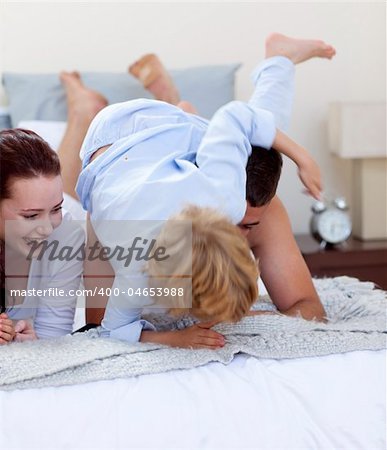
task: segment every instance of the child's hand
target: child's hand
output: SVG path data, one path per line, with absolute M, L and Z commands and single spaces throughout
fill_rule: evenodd
M 218 322 L 208 322 L 206 323 L 199 323 L 181 330 L 173 331 L 150 331 L 146 330 L 141 332 L 140 342 L 157 343 L 173 347 L 195 349 L 217 349 L 223 347 L 225 343 L 225 339 L 224 336 L 217 332 L 210 329 L 213 326 Z
M 15 337 L 15 341 L 19 342 L 23 342 L 29 340 L 36 340 L 37 336 L 34 330 L 32 323 L 28 320 L 18 320 L 20 321 L 16 322 L 15 329 L 16 334 Z
M 206 323 L 199 323 L 181 330 L 171 332 L 171 340 L 168 344 L 174 347 L 197 349 L 217 349 L 223 347 L 225 343 L 225 338 L 221 334 L 209 329 L 216 324 L 213 322 L 208 322 Z
M 299 177 L 306 188 L 306 192 L 308 193 L 317 200 L 321 200 L 322 187 L 322 183 L 320 170 L 316 162 L 310 157 L 304 159 L 303 162 L 298 165 L 298 173 Z
M 6 313 L 2 313 L 1 315 L 0 313 L 0 345 L 4 345 L 7 344 L 13 340 L 15 336 L 15 331 L 13 321 L 9 319 Z
M 174 334 L 176 334 L 176 347 L 191 348 L 191 349 L 206 348 L 213 350 L 223 347 L 225 343 L 225 340 L 223 335 L 212 330 L 209 329 L 214 326 L 216 322 L 208 322 L 204 323 L 202 322 L 187 328 L 183 330 L 174 331 Z

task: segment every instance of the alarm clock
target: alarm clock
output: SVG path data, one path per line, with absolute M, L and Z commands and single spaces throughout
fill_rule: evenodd
M 322 247 L 338 245 L 346 241 L 350 237 L 352 230 L 352 224 L 348 209 L 347 203 L 343 197 L 338 197 L 333 202 L 327 203 L 323 201 L 317 201 L 312 206 L 312 210 L 313 214 L 310 225 L 312 235 L 320 243 Z

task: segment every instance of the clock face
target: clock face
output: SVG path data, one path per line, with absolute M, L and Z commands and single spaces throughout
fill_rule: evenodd
M 324 241 L 332 244 L 336 244 L 344 241 L 348 239 L 351 233 L 352 223 L 351 225 L 351 220 L 348 214 L 344 212 L 337 209 L 328 209 L 319 215 L 318 220 L 316 224 L 316 230 Z

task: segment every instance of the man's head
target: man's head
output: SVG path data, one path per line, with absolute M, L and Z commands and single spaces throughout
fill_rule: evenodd
M 274 149 L 268 150 L 258 147 L 252 146 L 252 152 L 248 160 L 246 168 L 247 179 L 246 184 L 246 199 L 251 207 L 260 207 L 268 204 L 275 195 L 279 180 L 282 167 L 282 157 L 280 153 Z
M 282 157 L 280 153 L 274 149 L 268 150 L 258 147 L 252 146 L 252 153 L 248 160 L 246 171 L 247 176 L 246 187 L 246 191 L 247 209 L 244 217 L 238 225 L 243 235 L 247 236 L 251 229 L 260 223 L 262 215 L 275 195 L 281 173 L 282 165 Z
M 258 295 L 257 279 L 258 275 L 257 265 L 251 254 L 247 241 L 241 234 L 236 226 L 222 215 L 213 209 L 190 206 L 168 221 L 157 239 L 157 247 L 165 247 L 169 259 L 160 263 L 151 260 L 147 269 L 150 280 L 150 285 L 155 288 L 159 287 L 171 289 L 181 287 L 186 274 L 192 274 L 192 298 L 190 292 L 184 291 L 184 297 L 171 299 L 176 306 L 176 299 L 183 309 L 179 307 L 172 308 L 172 312 L 186 313 L 191 312 L 201 320 L 227 321 L 234 322 L 239 320 L 247 314 Z M 188 236 L 187 229 L 187 222 L 192 226 L 192 236 Z M 188 254 L 184 249 L 192 246 L 192 254 Z M 179 223 L 186 222 L 182 227 Z

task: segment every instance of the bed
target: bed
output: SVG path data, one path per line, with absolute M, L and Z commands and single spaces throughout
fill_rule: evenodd
M 369 351 L 363 350 L 313 357 L 272 359 L 252 357 L 246 354 L 237 354 L 229 364 L 211 362 L 199 367 L 67 386 L 5 391 L 0 391 L 1 416 L 0 441 L 2 449 L 17 449 L 34 448 L 45 449 L 112 448 L 197 449 L 233 448 L 276 449 L 381 449 L 385 449 L 386 417 L 386 349 Z M 78 308 L 75 327 L 82 324 L 84 309 Z
M 227 367 L 217 362 L 193 369 L 71 386 L 12 392 L 0 392 L 1 416 L 0 444 L 2 449 L 23 449 L 27 448 L 54 449 L 98 448 L 105 449 L 121 448 L 194 449 L 234 448 L 275 449 L 361 449 L 368 450 L 385 449 L 385 391 L 386 351 L 371 352 L 362 351 L 324 357 L 287 360 L 258 359 L 239 354 Z
M 375 349 L 355 350 L 317 356 L 306 356 L 295 358 L 257 357 L 238 351 L 229 363 L 209 362 L 189 369 L 172 369 L 166 372 L 123 377 L 62 386 L 0 390 L 0 449 L 77 449 L 90 448 L 101 449 L 140 448 L 167 449 L 206 449 L 227 448 L 248 449 L 349 449 L 386 449 L 386 350 L 384 344 Z M 11 106 L 12 119 L 52 119 L 51 113 L 38 118 L 33 110 L 28 117 L 21 117 L 17 98 Z M 84 311 L 81 298 L 74 325 L 75 330 L 84 323 Z M 8 91 L 20 89 L 20 78 L 8 77 Z M 60 127 L 63 133 L 63 124 L 54 125 L 53 140 Z M 21 81 L 30 83 L 30 76 Z M 0 355 L 0 373 L 3 364 Z M 59 121 L 64 117 L 53 117 Z M 25 90 L 31 89 L 27 84 Z

